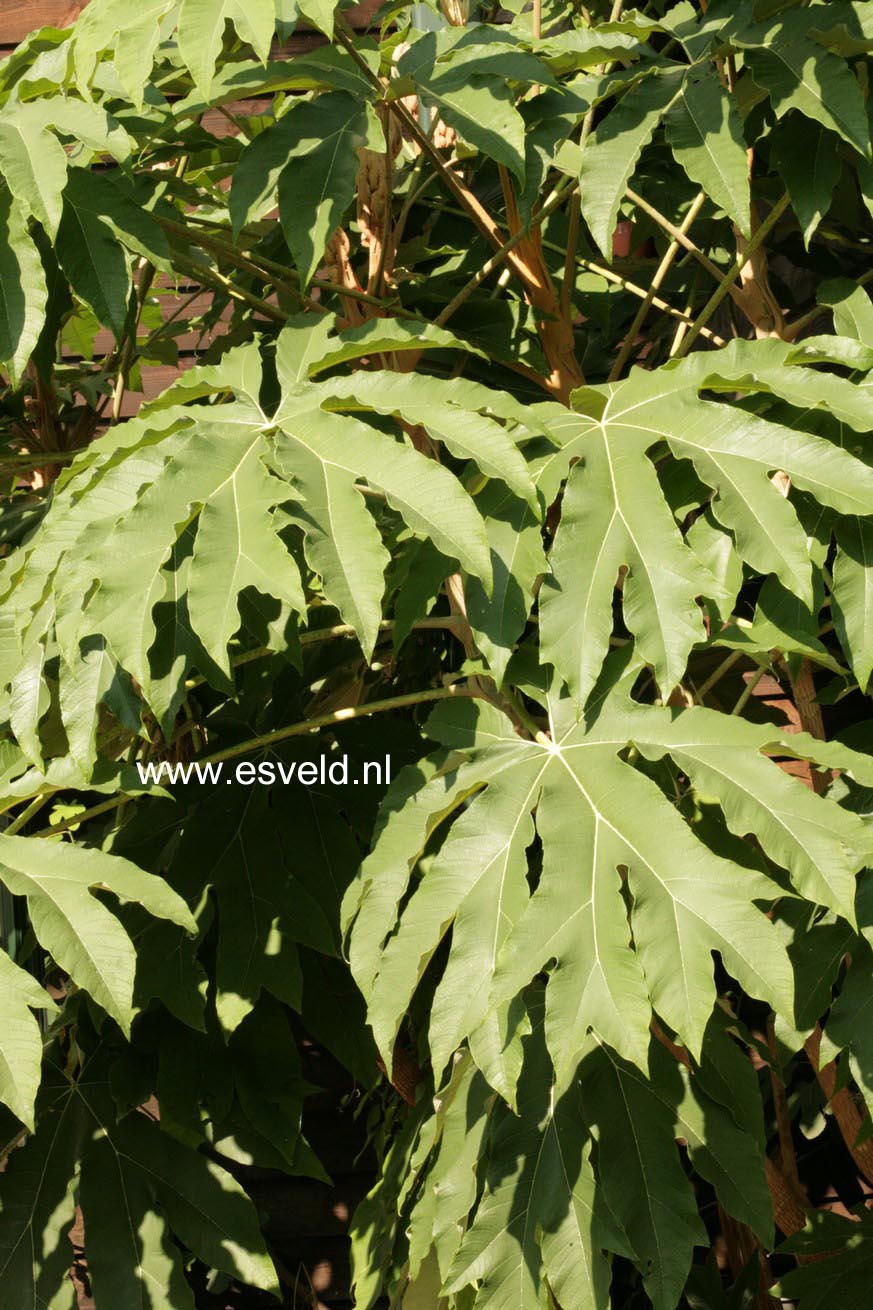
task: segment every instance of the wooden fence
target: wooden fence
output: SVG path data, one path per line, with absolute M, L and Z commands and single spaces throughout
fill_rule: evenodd
M 308 1101 L 303 1130 L 333 1180 L 330 1185 L 262 1170 L 244 1170 L 241 1177 L 264 1216 L 266 1233 L 286 1287 L 285 1304 L 298 1310 L 343 1310 L 350 1305 L 348 1219 L 372 1180 L 372 1161 L 363 1153 L 363 1136 L 350 1105 L 345 1104 L 354 1090 L 351 1079 L 328 1054 L 309 1042 L 303 1046 L 303 1078 L 323 1090 Z M 69 26 L 88 0 L 0 0 L 0 58 L 4 58 L 32 31 L 41 26 Z M 134 413 L 144 398 L 161 392 L 180 372 L 195 362 L 204 345 L 193 332 L 178 337 L 179 365 L 142 367 L 143 392 L 130 392 L 125 398 L 124 414 Z M 215 1296 L 198 1296 L 198 1310 L 266 1310 L 277 1303 L 269 1297 L 231 1290 Z M 322 44 L 325 38 L 310 30 L 300 30 L 282 46 L 276 45 L 270 57 L 282 59 Z M 165 317 L 174 313 L 198 288 L 182 285 L 161 300 Z M 379 0 L 369 0 L 347 14 L 354 27 L 365 27 Z M 205 125 L 218 136 L 230 133 L 234 128 L 222 114 L 205 115 Z M 271 97 L 228 106 L 231 112 L 252 113 L 271 104 Z M 95 343 L 95 358 L 109 352 L 113 346 L 109 332 L 99 334 Z M 206 292 L 190 301 L 186 314 L 196 318 L 209 298 Z M 87 1296 L 81 1301 L 81 1310 L 90 1310 Z

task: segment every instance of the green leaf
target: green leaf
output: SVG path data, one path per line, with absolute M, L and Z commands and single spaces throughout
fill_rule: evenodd
M 712 1184 L 723 1206 L 739 1221 L 748 1225 L 766 1247 L 772 1246 L 774 1233 L 773 1204 L 766 1176 L 764 1144 L 736 1123 L 732 1107 L 725 1107 L 706 1094 L 704 1079 L 699 1075 L 693 1076 L 661 1047 L 656 1050 L 653 1045 L 650 1063 L 651 1086 L 665 1101 L 664 1089 L 678 1083 L 673 1098 L 676 1136 L 687 1144 L 695 1170 Z M 629 1069 L 629 1077 L 640 1079 L 637 1069 Z
M 595 683 L 608 648 L 613 621 L 612 596 L 621 569 L 626 569 L 621 593 L 625 620 L 644 659 L 654 667 L 659 684 L 666 693 L 681 679 L 691 646 L 704 638 L 703 621 L 695 598 L 707 593 L 709 580 L 705 571 L 684 543 L 670 511 L 662 499 L 654 466 L 643 451 L 633 459 L 634 436 L 619 427 L 620 418 L 608 424 L 569 418 L 553 425 L 582 455 L 571 469 L 563 499 L 561 521 L 549 559 L 551 570 L 544 583 L 541 599 L 541 658 L 555 665 L 580 701 L 584 700 Z M 587 430 L 584 441 L 575 442 L 580 423 Z
M 39 254 L 28 233 L 25 220 L 10 192 L 0 193 L 0 365 L 5 368 L 14 387 L 19 385 L 25 367 L 42 331 L 47 301 L 46 275 Z
M 479 581 L 471 579 L 466 590 L 467 615 L 478 647 L 485 656 L 499 684 L 503 679 L 516 642 L 523 633 L 533 602 L 537 580 L 549 571 L 549 565 L 543 549 L 541 527 L 531 507 L 497 486 L 492 486 L 483 493 L 478 502 L 483 515 L 492 555 L 493 586 L 490 598 Z
M 236 60 L 220 66 L 215 73 L 209 95 L 205 97 L 195 88 L 189 95 L 174 103 L 174 112 L 181 118 L 200 114 L 209 108 L 251 96 L 286 91 L 344 90 L 366 100 L 372 98 L 373 86 L 356 61 L 342 48 L 326 45 L 289 60 L 269 60 L 264 64 L 248 60 Z M 365 48 L 359 51 L 368 68 L 374 65 L 374 55 Z
M 142 407 L 138 418 L 152 417 L 157 411 L 171 409 L 191 422 L 196 414 L 176 408 L 190 401 L 213 396 L 235 396 L 248 401 L 258 409 L 263 376 L 262 360 L 257 343 L 250 342 L 230 348 L 222 356 L 219 364 L 197 364 L 181 372 L 168 388 Z
M 873 1100 L 873 1043 L 870 1038 L 873 1007 L 870 985 L 871 966 L 873 966 L 873 952 L 866 941 L 857 940 L 852 947 L 852 963 L 828 1017 L 825 1029 L 826 1037 L 839 1048 L 848 1048 L 851 1054 L 853 1074 L 867 1101 L 868 1111 Z
M 811 239 L 830 207 L 834 188 L 840 176 L 841 166 L 837 143 L 832 132 L 798 114 L 790 114 L 781 121 L 770 136 L 771 161 L 786 185 L 803 234 L 805 246 L 808 250 Z
M 65 201 L 73 205 L 80 216 L 80 222 L 84 222 L 84 215 L 89 215 L 92 222 L 108 227 L 116 238 L 132 252 L 140 255 L 160 269 L 167 271 L 172 267 L 167 239 L 161 227 L 148 211 L 140 205 L 119 181 L 112 180 L 107 174 L 83 169 L 71 169 L 65 191 Z
M 2 1222 L 0 1226 L 0 1277 L 5 1293 L 15 1304 L 28 1307 L 70 1305 L 63 1289 L 69 1290 L 70 1251 L 68 1233 L 75 1216 L 75 1171 L 82 1147 L 93 1129 L 93 1121 L 82 1099 L 69 1093 L 69 1083 L 52 1064 L 42 1091 L 43 1110 L 54 1109 L 39 1126 L 35 1136 L 20 1149 L 11 1152 L 2 1179 Z
M 292 515 L 304 532 L 304 549 L 309 566 L 321 577 L 325 599 L 337 608 L 344 622 L 351 624 L 358 635 L 365 658 L 371 659 L 381 623 L 385 568 L 390 560 L 377 526 L 365 503 L 365 499 L 346 470 L 299 445 L 294 452 L 294 486 L 303 503 Z
M 791 1271 L 780 1280 L 778 1291 L 796 1301 L 801 1310 L 825 1310 L 834 1305 L 861 1305 L 867 1295 L 873 1273 L 873 1235 L 868 1214 L 862 1210 L 856 1220 L 847 1220 L 826 1210 L 811 1213 L 806 1230 L 790 1238 L 789 1248 L 811 1258 Z
M 571 29 L 545 38 L 539 47 L 539 52 L 555 73 L 563 74 L 575 71 L 593 69 L 610 62 L 630 62 L 633 57 L 644 53 L 645 47 L 633 32 L 621 30 L 617 24 L 602 24 L 594 28 L 587 27 Z
M 552 82 L 548 68 L 526 54 L 516 54 L 500 42 L 495 56 L 482 58 L 483 48 L 460 52 L 461 58 L 436 59 L 438 48 L 435 34 L 427 31 L 398 60 L 397 68 L 406 94 L 411 80 L 417 93 L 438 108 L 442 120 L 457 132 L 461 139 L 508 169 L 523 186 L 525 173 L 524 121 L 515 106 L 516 94 L 507 79 L 520 75 L 524 80 Z M 513 63 L 520 60 L 520 67 Z
M 189 608 L 192 625 L 214 662 L 229 674 L 228 642 L 240 626 L 239 594 L 248 586 L 288 604 L 298 614 L 306 609 L 297 563 L 269 525 L 272 509 L 286 491 L 267 470 L 257 446 L 252 445 L 219 488 L 212 493 L 201 511 L 189 578 Z
M 0 1004 L 3 1008 L 0 1023 L 0 1099 L 32 1132 L 34 1128 L 34 1106 L 40 1082 L 40 1068 L 42 1056 L 42 1037 L 38 1023 L 31 1013 L 31 1008 L 54 1010 L 55 1004 L 51 998 L 30 974 L 16 965 L 4 951 L 0 949 Z
M 543 845 L 540 879 L 498 956 L 491 991 L 492 1005 L 510 999 L 550 960 L 558 961 L 546 991 L 546 1036 L 560 1086 L 565 1086 L 590 1028 L 644 1068 L 651 1007 L 656 1010 L 694 1051 L 698 1050 L 714 1002 L 711 950 L 719 950 L 727 968 L 752 994 L 772 997 L 775 1006 L 790 1009 L 790 970 L 770 925 L 751 900 L 775 895 L 775 887 L 756 873 L 730 865 L 699 842 L 655 784 L 619 757 L 635 737 L 635 720 L 643 733 L 650 711 L 612 697 L 593 721 L 577 721 L 571 702 L 552 703 L 553 741 L 521 741 L 501 715 L 458 705 L 434 713 L 429 730 L 449 744 L 466 739 L 472 743 L 452 788 L 425 782 L 415 823 L 385 829 L 362 873 L 365 892 L 352 933 L 351 966 L 368 1000 L 370 1021 L 382 1052 L 390 1051 L 401 1019 L 437 946 L 460 915 L 478 919 L 485 940 L 493 910 L 482 892 L 490 885 L 492 902 L 504 894 L 523 895 L 525 876 L 519 855 L 530 846 L 532 813 Z M 422 819 L 436 825 L 475 791 L 476 795 L 449 829 L 438 852 L 420 868 L 420 879 L 400 916 L 395 909 L 422 849 Z M 625 866 L 634 909 L 628 921 L 618 870 Z M 379 891 L 366 885 L 378 870 Z M 455 1035 L 459 1041 L 467 1024 L 459 1021 Z
M 114 45 L 113 65 L 124 90 L 137 109 L 142 109 L 155 54 L 162 36 L 161 22 L 178 0 L 145 0 L 132 12 L 127 0 L 102 0 L 102 3 L 93 3 L 78 17 L 73 38 L 74 63 L 77 83 L 83 91 L 89 87 L 102 52 Z
M 116 240 L 112 228 L 91 208 L 86 208 L 76 199 L 81 180 L 64 192 L 63 212 L 58 229 L 57 251 L 59 260 L 73 290 L 94 312 L 100 322 L 110 328 L 119 343 L 122 339 L 131 289 L 131 273 L 126 253 Z
M 477 1190 L 477 1167 L 485 1142 L 495 1098 L 471 1059 L 462 1055 L 454 1066 L 449 1084 L 441 1092 L 436 1110 L 438 1118 L 438 1135 L 431 1159 L 424 1194 L 412 1212 L 410 1220 L 410 1251 L 435 1248 L 443 1281 L 463 1237 L 463 1225 L 476 1200 Z
M 89 775 L 97 757 L 97 733 L 100 717 L 100 707 L 116 676 L 116 666 L 101 639 L 93 639 L 83 645 L 72 665 L 62 661 L 60 676 L 60 701 L 61 715 L 68 742 L 69 754 L 85 776 Z
M 668 110 L 665 122 L 667 139 L 678 163 L 718 206 L 724 210 L 746 237 L 750 237 L 751 221 L 747 151 L 740 119 L 732 98 L 723 87 L 714 68 L 710 66 L 702 76 L 686 78 L 681 94 Z
M 335 0 L 298 0 L 297 6 L 301 14 L 330 39 L 333 39 L 334 19 L 334 12 L 337 6 Z
M 598 1194 L 590 1157 L 590 1143 L 579 1113 L 578 1092 L 575 1087 L 556 1102 L 551 1073 L 541 1038 L 535 1035 L 527 1041 L 525 1067 L 519 1087 L 519 1116 L 500 1105 L 493 1114 L 491 1145 L 483 1195 L 447 1276 L 447 1291 L 454 1292 L 476 1280 L 479 1286 L 477 1298 L 498 1310 L 533 1310 L 547 1304 L 545 1282 L 565 1310 L 596 1310 L 607 1302 L 611 1270 L 601 1248 L 608 1243 L 614 1249 L 623 1245 Z
M 275 26 L 275 0 L 182 0 L 178 26 L 178 42 L 180 55 L 191 73 L 197 87 L 205 97 L 209 95 L 216 62 L 222 46 L 226 21 L 230 21 L 240 39 L 251 44 L 262 62 L 266 62 Z
M 834 278 L 821 283 L 818 290 L 818 303 L 833 307 L 835 331 L 843 336 L 853 338 L 868 346 L 873 346 L 873 303 L 864 287 L 855 285 L 850 279 Z
M 695 706 L 677 715 L 654 709 L 647 714 L 648 726 L 630 728 L 637 746 L 653 759 L 667 751 L 703 799 L 715 798 L 721 806 L 729 828 L 740 837 L 753 831 L 769 858 L 790 872 L 792 882 L 806 899 L 828 907 L 854 924 L 855 876 L 864 863 L 870 838 L 858 816 L 821 798 L 777 767 L 765 756 L 785 750 L 802 758 L 813 758 L 817 748 L 808 738 L 787 742 L 777 731 Z
M 286 417 L 278 415 L 280 431 L 276 439 L 274 459 L 283 475 L 295 479 L 297 460 L 314 459 L 348 483 L 363 474 L 369 485 L 381 491 L 414 533 L 432 540 L 444 554 L 458 559 L 465 568 L 491 585 L 490 559 L 482 521 L 472 501 L 448 472 L 409 446 L 385 437 L 358 420 L 321 411 L 295 412 Z
M 837 530 L 838 548 L 833 567 L 833 610 L 834 624 L 844 651 L 862 691 L 867 691 L 873 669 L 873 524 L 868 518 L 843 519 Z
M 431 438 L 445 445 L 452 454 L 463 459 L 473 459 L 486 476 L 500 479 L 518 496 L 526 500 L 536 510 L 538 501 L 526 460 L 516 447 L 514 436 L 487 414 L 478 412 L 474 396 L 468 408 L 452 382 L 435 378 L 423 379 L 415 374 L 374 371 L 358 373 L 319 384 L 319 391 L 326 396 L 325 408 L 361 410 L 396 415 L 408 425 L 424 427 Z M 524 430 L 517 435 L 528 436 Z
M 792 484 L 843 515 L 866 515 L 873 500 L 873 474 L 867 465 L 827 439 L 766 419 L 735 405 L 700 400 L 699 390 L 772 390 L 793 404 L 827 406 L 861 432 L 869 428 L 869 409 L 864 388 L 842 378 L 787 364 L 791 350 L 776 342 L 738 343 L 720 352 L 706 352 L 652 373 L 634 369 L 626 382 L 578 390 L 573 399 L 588 416 L 566 414 L 549 422 L 562 450 L 536 460 L 533 476 L 547 504 L 556 496 L 568 464 L 572 463 L 562 513 L 552 550 L 553 575 L 544 586 L 542 600 L 543 657 L 552 660 L 580 700 L 591 689 L 604 655 L 612 624 L 612 595 L 620 566 L 629 567 L 622 585 L 624 619 L 664 690 L 673 687 L 702 628 L 695 597 L 711 594 L 715 582 L 684 543 L 656 486 L 656 476 L 648 452 L 661 439 L 678 459 L 690 459 L 701 482 L 717 491 L 710 508 L 714 519 L 730 534 L 738 556 L 760 573 L 771 573 L 807 606 L 812 604 L 812 565 L 807 534 L 793 507 L 770 480 L 775 469 L 789 473 Z M 590 548 L 589 526 L 596 521 L 596 554 Z
M 265 450 L 260 415 L 245 406 L 223 406 L 216 410 L 197 410 L 198 428 L 172 444 L 172 453 L 130 513 L 114 526 L 109 537 L 112 560 L 107 566 L 105 554 L 82 561 L 83 572 L 101 580 L 81 622 L 81 634 L 103 633 L 120 663 L 150 693 L 154 676 L 148 659 L 156 634 L 153 607 L 163 600 L 169 580 L 162 570 L 180 529 L 208 508 L 203 543 L 195 543 L 189 578 L 191 621 L 215 655 L 220 668 L 228 667 L 219 643 L 239 627 L 236 591 L 227 588 L 228 568 L 235 586 L 262 585 L 283 597 L 301 598 L 294 562 L 275 537 L 270 508 L 287 497 L 289 489 L 269 474 L 260 459 Z
M 675 1146 L 672 1107 L 657 1094 L 654 1086 L 602 1044 L 584 1058 L 580 1070 L 582 1112 L 598 1141 L 598 1177 L 606 1202 L 627 1235 L 643 1273 L 643 1284 L 655 1310 L 674 1310 L 688 1274 L 694 1247 L 707 1244 L 707 1237 Z M 672 1076 L 678 1082 L 678 1068 Z
M 339 225 L 353 199 L 359 162 L 358 151 L 373 140 L 374 121 L 368 106 L 345 92 L 327 92 L 313 101 L 294 106 L 272 131 L 267 160 L 277 157 L 284 163 L 278 178 L 278 199 L 281 225 L 303 286 L 307 286 L 321 261 L 328 240 Z M 246 201 L 235 212 L 237 225 L 246 220 L 241 216 L 251 210 Z M 268 146 L 260 146 L 255 167 L 260 173 Z
M 45 656 L 45 646 L 37 639 L 24 654 L 10 683 L 9 712 L 10 725 L 26 758 L 39 769 L 43 763 L 43 749 L 38 725 L 48 707 L 49 699 L 43 679 Z
M 844 60 L 830 53 L 806 34 L 815 17 L 810 13 L 796 10 L 780 17 L 777 37 L 774 41 L 771 23 L 754 24 L 740 29 L 736 40 L 757 83 L 766 89 L 778 119 L 792 109 L 836 132 L 866 158 L 870 157 L 870 136 L 864 100 L 856 78 Z
M 215 976 L 217 1014 L 225 1032 L 232 1032 L 250 1014 L 263 990 L 299 1009 L 301 974 L 297 945 L 305 945 L 325 954 L 337 953 L 336 918 L 339 901 L 356 863 L 357 852 L 335 810 L 300 787 L 283 785 L 272 796 L 268 787 L 227 789 L 223 783 L 202 805 L 199 813 L 189 822 L 173 864 L 173 881 L 184 886 L 192 902 L 202 897 L 208 884 L 214 886 L 218 904 L 218 940 Z M 303 748 L 283 766 L 307 758 Z
M 88 1226 L 86 1239 L 89 1278 L 96 1301 L 104 1300 L 120 1310 L 194 1310 L 194 1296 L 184 1274 L 183 1253 L 173 1241 L 162 1216 L 157 1212 L 147 1173 L 125 1151 L 126 1130 L 122 1125 L 119 1131 L 97 1137 L 87 1148 L 82 1164 L 80 1201 Z
M 226 1271 L 254 1287 L 278 1294 L 278 1285 L 274 1268 L 261 1235 L 255 1209 L 242 1187 L 227 1171 L 197 1152 L 168 1137 L 157 1125 L 140 1114 L 132 1114 L 119 1124 L 113 1135 L 120 1154 L 135 1165 L 153 1188 L 173 1231 L 210 1267 Z
M 338 333 L 337 338 L 325 342 L 324 351 L 311 360 L 308 376 L 313 377 L 344 362 L 383 353 L 396 354 L 444 349 L 461 350 L 477 356 L 485 354 L 472 342 L 464 341 L 450 332 L 433 324 L 402 319 L 381 319 L 377 318 Z M 312 325 L 307 323 L 311 336 Z
M 33 927 L 38 939 L 56 962 L 128 1032 L 132 1009 L 135 952 L 132 942 L 116 917 L 92 894 L 92 890 L 105 888 L 124 901 L 135 901 L 156 917 L 168 919 L 193 932 L 197 928 L 183 900 L 163 880 L 118 857 L 67 844 L 0 834 L 0 878 L 14 895 L 26 896 Z
M 475 767 L 453 775 L 443 768 L 445 761 L 425 758 L 421 763 L 405 768 L 391 783 L 377 818 L 371 851 L 363 863 L 357 878 L 349 887 L 343 900 L 341 922 L 343 937 L 347 936 L 353 921 L 358 920 L 349 943 L 349 959 L 353 975 L 364 995 L 369 996 L 379 967 L 382 946 L 394 925 L 398 906 L 406 890 L 410 876 L 410 860 L 419 856 L 438 824 L 482 784 L 482 776 Z
M 131 141 L 121 124 L 107 110 L 92 103 L 61 94 L 33 102 L 35 108 L 40 108 L 45 124 L 55 129 L 60 135 L 72 138 L 96 154 L 108 154 L 119 163 L 123 163 L 129 158 L 131 151 Z M 74 162 L 82 152 L 73 150 L 71 158 Z
M 676 72 L 669 70 L 653 73 L 628 90 L 614 108 L 601 120 L 582 150 L 579 184 L 582 212 L 597 245 L 608 260 L 612 260 L 612 238 L 620 204 L 644 148 L 651 140 L 663 116 L 683 89 Z
M 67 177 L 67 160 L 63 148 L 55 136 L 46 128 L 38 105 L 26 104 L 6 108 L 0 127 L 0 169 L 13 196 L 19 203 L 25 215 L 34 217 L 43 225 L 49 237 L 62 239 L 58 232 L 62 211 L 61 197 Z

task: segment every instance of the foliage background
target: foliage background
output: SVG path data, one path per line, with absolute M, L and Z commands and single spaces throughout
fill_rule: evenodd
M 520 11 L 392 5 L 354 19 L 324 0 L 92 0 L 73 27 L 38 29 L 0 67 L 0 340 L 3 454 L 0 783 L 2 908 L 0 1278 L 16 1307 L 72 1305 L 70 1227 L 84 1237 L 84 1272 L 98 1310 L 181 1310 L 215 1297 L 307 1295 L 281 1281 L 241 1178 L 251 1166 L 319 1180 L 325 1169 L 305 1136 L 301 1046 L 314 1037 L 348 1070 L 380 1171 L 351 1225 L 356 1305 L 588 1309 L 867 1304 L 871 1266 L 871 791 L 873 310 L 866 290 L 873 181 L 868 89 L 873 3 L 541 4 Z M 386 793 L 144 785 L 135 764 L 305 759 L 324 750 L 405 764 Z M 174 370 L 195 339 L 201 361 L 140 406 L 145 369 Z

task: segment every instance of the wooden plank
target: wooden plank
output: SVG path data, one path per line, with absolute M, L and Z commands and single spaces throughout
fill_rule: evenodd
M 44 26 L 64 27 L 76 18 L 81 6 L 68 0 L 0 0 L 0 36 L 4 44 L 16 44 L 22 40 L 32 31 Z
M 185 305 L 183 312 L 174 322 L 174 326 L 183 325 L 189 320 L 194 320 L 208 309 L 212 300 L 211 294 L 204 291 L 188 302 L 186 294 L 161 297 L 161 310 L 165 323 L 181 305 Z M 220 322 L 203 334 L 193 329 L 173 337 L 180 355 L 189 354 L 193 356 L 196 352 L 204 350 L 218 336 L 224 331 L 231 316 L 232 309 L 228 305 L 222 313 Z M 93 362 L 98 362 L 115 349 L 115 339 L 110 330 L 101 328 L 94 337 Z M 69 362 L 81 361 L 84 357 L 71 347 L 64 346 L 63 358 Z M 180 367 L 190 366 L 192 359 L 180 359 Z

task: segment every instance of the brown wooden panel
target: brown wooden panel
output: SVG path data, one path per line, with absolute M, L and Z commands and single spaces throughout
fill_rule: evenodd
M 184 294 L 161 297 L 161 310 L 165 321 L 171 317 L 181 304 L 185 305 L 184 310 L 174 322 L 176 326 L 196 318 L 209 308 L 212 298 L 210 293 L 202 292 L 189 302 Z M 232 313 L 231 307 L 227 306 L 222 313 L 221 322 L 202 335 L 199 331 L 191 330 L 173 338 L 180 353 L 201 351 L 222 332 Z M 100 329 L 95 336 L 93 351 L 94 360 L 98 361 L 115 349 L 115 338 L 109 329 Z M 71 348 L 65 347 L 63 351 L 64 358 L 70 362 L 84 358 Z M 180 367 L 189 366 L 192 361 L 188 359 L 180 359 Z
M 0 0 L 0 37 L 4 44 L 17 44 L 32 31 L 44 26 L 63 27 L 74 19 L 82 6 L 69 0 Z
M 160 394 L 190 365 L 197 362 L 195 356 L 181 362 L 179 367 L 168 365 L 146 366 L 141 367 L 142 391 L 128 391 L 123 400 L 121 411 L 122 417 L 129 417 L 135 414 L 144 400 L 150 400 Z

